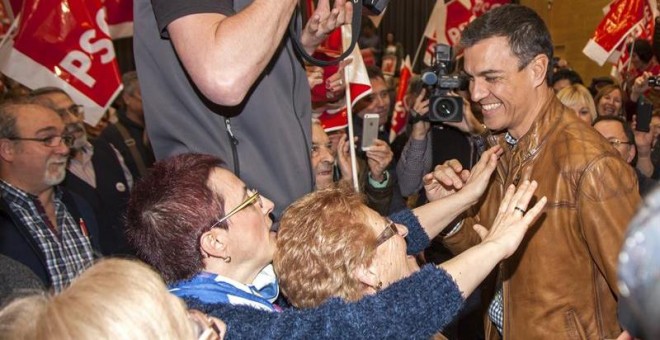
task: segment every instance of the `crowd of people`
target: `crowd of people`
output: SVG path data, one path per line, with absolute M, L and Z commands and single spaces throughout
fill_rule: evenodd
M 660 111 L 654 111 L 647 130 L 637 113 L 649 102 L 660 110 L 660 87 L 648 81 L 660 72 L 660 26 L 653 42 L 638 39 L 630 45 L 632 67 L 618 79 L 599 76 L 588 88 L 569 62 L 555 58 L 550 33 L 539 15 L 526 6 L 505 4 L 472 21 L 461 34 L 459 71 L 470 86 L 453 94 L 464 104 L 461 122 L 430 122 L 429 88 L 413 77 L 401 106 L 408 114 L 408 131 L 391 139 L 389 125 L 395 105 L 392 99 L 402 47 L 391 34 L 382 48 L 375 41 L 374 27 L 368 27 L 360 41 L 382 55 L 366 68 L 372 93 L 355 103 L 351 123 L 345 114 L 345 70 L 351 60 L 326 69 L 304 64 L 292 41 L 297 38 L 311 55 L 334 30 L 352 21 L 353 2 L 320 0 L 298 37 L 287 31 L 297 0 L 208 0 L 192 3 L 168 0 L 135 0 L 135 55 L 137 70 L 122 75 L 124 89 L 106 125 L 86 126 L 84 111 L 62 88 L 45 87 L 3 94 L 0 110 L 0 339 L 77 338 L 171 338 L 175 339 L 298 338 L 651 339 L 659 338 L 660 296 L 659 220 L 660 189 L 654 190 L 660 173 Z M 369 148 L 352 150 L 346 126 L 352 124 L 359 142 L 365 114 L 378 114 L 378 135 Z M 456 325 L 475 314 L 480 325 L 466 332 Z M 313 95 L 320 85 L 323 96 Z

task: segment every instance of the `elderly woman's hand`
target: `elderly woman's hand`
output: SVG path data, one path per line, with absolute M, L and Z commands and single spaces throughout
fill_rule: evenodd
M 497 160 L 502 151 L 501 146 L 494 146 L 483 153 L 480 159 L 471 171 L 464 169 L 458 160 L 450 160 L 436 167 L 433 172 L 424 176 L 423 181 L 426 192 L 427 198 L 431 202 L 448 196 L 462 189 L 467 185 L 468 198 L 472 205 L 479 199 L 487 187 L 492 173 L 496 169 Z
M 504 197 L 500 205 L 499 211 L 492 226 L 489 230 L 478 224 L 474 225 L 474 228 L 481 238 L 483 244 L 488 243 L 495 244 L 502 253 L 503 258 L 508 258 L 516 251 L 529 227 L 535 220 L 542 211 L 547 201 L 546 197 L 541 198 L 532 208 L 528 210 L 528 205 L 537 187 L 537 181 L 530 182 L 526 180 L 519 187 L 517 191 L 513 185 L 508 188 Z

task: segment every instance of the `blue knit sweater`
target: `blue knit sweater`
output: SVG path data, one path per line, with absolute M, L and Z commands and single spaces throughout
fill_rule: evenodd
M 226 339 L 258 339 L 298 338 L 367 339 L 399 338 L 414 339 L 427 339 L 445 327 L 458 313 L 464 302 L 461 293 L 451 277 L 443 270 L 431 265 L 425 265 L 419 272 L 391 285 L 377 294 L 368 296 L 356 302 L 348 303 L 338 298 L 330 299 L 319 307 L 308 309 L 287 309 L 280 313 L 262 311 L 246 306 L 223 304 L 205 304 L 193 299 L 186 299 L 188 306 L 221 318 L 227 325 Z M 410 209 L 389 216 L 392 220 L 408 227 L 408 253 L 412 254 L 423 250 L 429 243 L 429 239 Z

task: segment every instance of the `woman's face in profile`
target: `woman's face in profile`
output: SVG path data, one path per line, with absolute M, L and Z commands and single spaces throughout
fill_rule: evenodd
M 408 256 L 406 252 L 407 247 L 405 237 L 408 233 L 408 229 L 404 225 L 396 224 L 397 233 L 390 237 L 377 247 L 375 255 L 371 266 L 378 278 L 384 288 L 397 281 L 409 276 L 419 269 L 414 256 Z M 365 206 L 363 207 L 366 216 L 364 223 L 370 226 L 377 238 L 390 224 L 389 220 L 380 215 L 375 211 Z

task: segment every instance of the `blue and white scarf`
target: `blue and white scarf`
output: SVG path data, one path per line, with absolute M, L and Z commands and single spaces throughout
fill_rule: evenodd
M 247 305 L 258 309 L 270 311 L 280 311 L 279 307 L 272 304 L 279 294 L 279 286 L 272 265 L 269 265 L 261 271 L 250 285 L 247 285 L 220 275 L 207 272 L 202 272 L 196 275 L 191 280 L 180 281 L 170 286 L 170 292 L 179 297 L 190 297 L 198 299 L 202 302 L 211 304 L 216 303 L 222 303 L 236 305 Z

